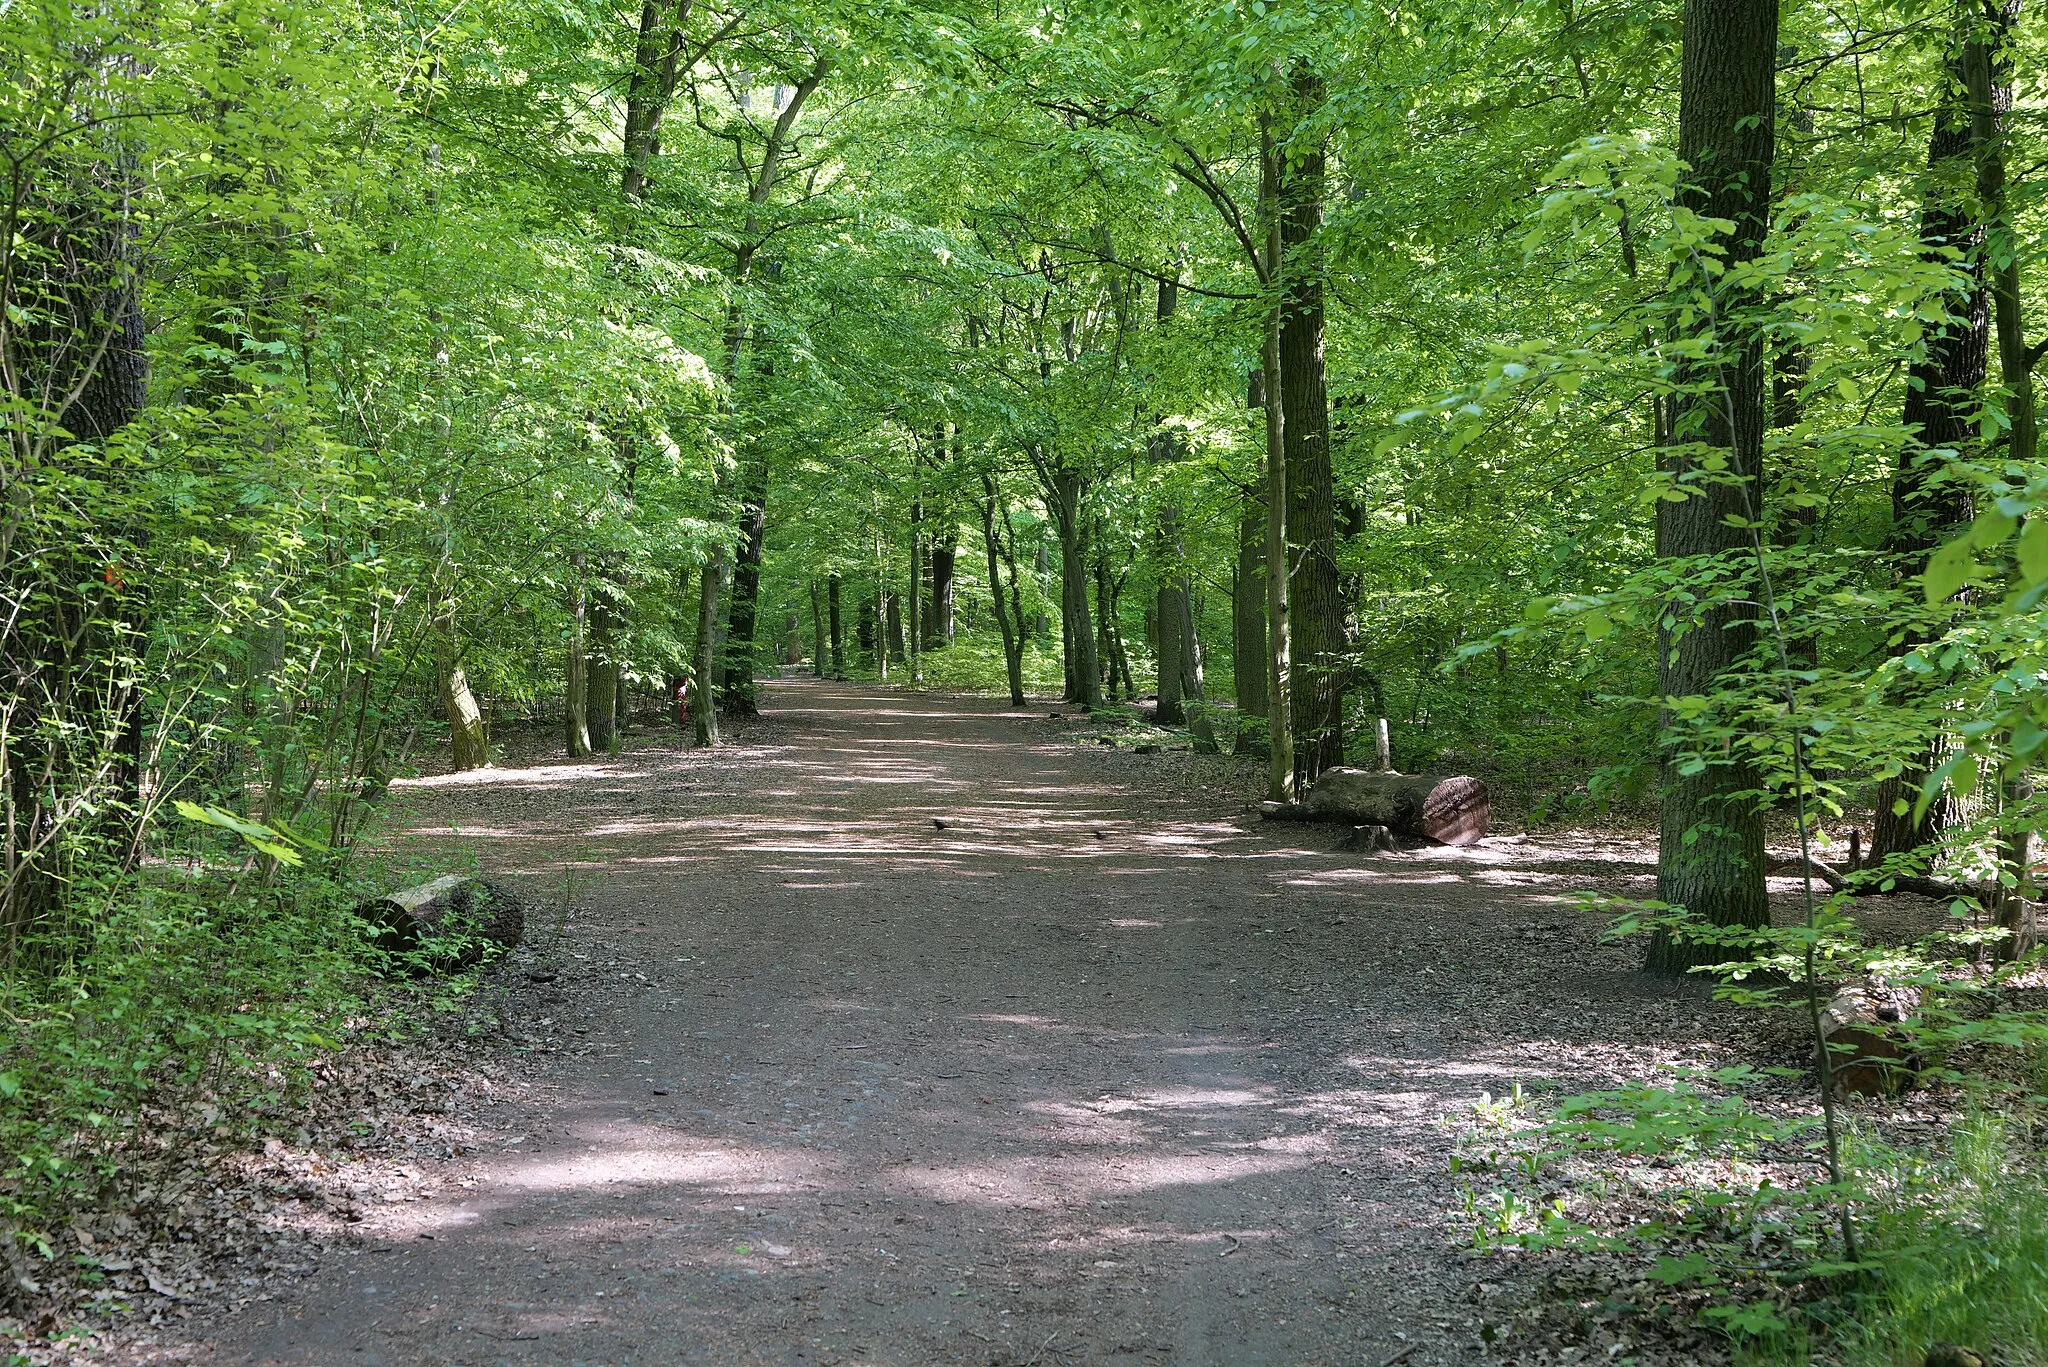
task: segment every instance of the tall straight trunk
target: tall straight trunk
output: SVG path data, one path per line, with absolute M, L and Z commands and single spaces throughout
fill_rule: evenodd
M 2008 203 L 2006 148 L 2013 102 L 2010 44 L 2020 15 L 2021 0 L 2007 0 L 1992 10 L 1990 41 L 1969 44 L 1964 51 L 1964 77 L 1969 100 L 1976 188 L 1982 206 L 1996 338 L 2008 425 L 2006 463 L 2021 470 L 2032 470 L 2038 455 L 2037 413 L 2022 308 L 2019 241 Z M 2023 762 L 2013 762 L 2002 778 L 2002 813 L 1999 849 L 2003 885 L 1997 900 L 1996 921 L 2007 937 L 1998 947 L 2002 958 L 2015 959 L 2032 949 L 2039 937 L 2035 881 L 2034 787 Z
M 1060 536 L 1063 629 L 1066 634 L 1072 694 L 1070 699 L 1092 709 L 1101 705 L 1101 685 L 1089 601 L 1088 549 L 1086 531 L 1086 482 L 1078 471 L 1059 466 L 1054 473 L 1056 519 Z
M 808 587 L 812 624 L 812 674 L 818 678 L 824 678 L 828 670 L 828 649 L 823 618 L 820 584 L 814 576 L 809 581 Z M 836 627 L 836 607 L 835 603 L 835 623 Z
M 1731 266 L 1757 258 L 1767 228 L 1774 152 L 1774 66 L 1778 49 L 1778 0 L 1685 0 L 1678 154 L 1691 170 L 1679 199 L 1689 210 L 1732 225 L 1715 237 Z M 1717 284 L 1712 310 L 1699 309 L 1688 336 L 1706 342 L 1706 359 L 1686 367 L 1664 463 L 1668 472 L 1689 478 L 1687 499 L 1657 504 L 1657 550 L 1669 560 L 1731 555 L 1748 547 L 1748 533 L 1740 523 L 1761 513 L 1760 475 L 1766 389 L 1762 338 L 1737 330 L 1741 304 Z M 1665 717 L 1657 896 L 1723 927 L 1755 927 L 1769 923 L 1764 880 L 1762 810 L 1752 795 L 1758 778 L 1738 751 L 1711 757 L 1700 772 L 1691 773 Z M 1683 631 L 1659 631 L 1659 696 L 1677 698 L 1705 696 L 1756 642 L 1753 606 L 1713 608 Z M 1647 968 L 1675 974 L 1727 957 L 1728 949 L 1657 935 L 1649 948 Z M 1698 479 L 1707 459 L 1725 463 L 1725 473 Z
M 885 593 L 884 601 L 887 629 L 887 647 L 890 660 L 899 663 L 907 661 L 908 656 L 900 593 Z
M 950 515 L 945 527 L 934 534 L 930 544 L 930 575 L 931 595 L 926 642 L 927 648 L 949 646 L 954 643 L 956 631 L 955 590 L 958 532 Z
M 923 681 L 923 638 L 925 614 L 923 608 L 923 544 L 921 536 L 914 533 L 911 539 L 904 607 L 907 654 L 913 685 L 921 685 Z
M 746 717 L 758 714 L 758 703 L 754 676 L 760 583 L 763 560 L 769 471 L 765 457 L 757 458 L 743 498 L 739 528 L 741 545 L 734 569 L 729 615 L 730 624 L 724 652 L 724 674 L 721 704 L 731 715 Z
M 1968 85 L 1972 68 L 1984 59 L 1982 43 L 1968 43 L 1959 51 L 1930 136 L 1926 195 L 1919 229 L 1929 257 L 1964 273 L 1969 281 L 1961 297 L 1948 302 L 1950 318 L 1928 336 L 1925 354 L 1910 367 L 1901 421 L 1918 436 L 1901 446 L 1892 482 L 1892 525 L 1886 542 L 1901 583 L 1915 581 L 1925 571 L 1931 552 L 1974 517 L 1973 482 L 1952 452 L 1967 453 L 1976 445 L 1976 415 L 1989 368 L 1991 295 L 1984 263 L 1985 230 L 1974 182 L 1972 113 Z M 1943 761 L 1948 744 L 1938 741 L 1902 774 L 1881 781 L 1876 797 L 1871 856 L 1875 861 L 1917 849 L 1937 839 L 1953 815 L 1951 802 L 1937 799 L 1916 816 L 1914 809 L 1926 773 Z M 1894 648 L 1900 655 L 1921 643 L 1917 633 Z M 1962 260 L 1949 260 L 1951 250 L 1964 253 Z
M 592 749 L 588 725 L 588 664 L 586 644 L 587 617 L 586 556 L 583 551 L 571 552 L 571 578 L 568 607 L 569 631 L 567 645 L 564 720 L 564 741 L 566 753 L 573 758 L 589 754 Z
M 1182 659 L 1185 588 L 1177 553 L 1177 534 L 1168 520 L 1177 510 L 1162 510 L 1162 532 L 1172 534 L 1175 541 L 1162 543 L 1155 600 L 1157 691 L 1156 723 L 1161 726 L 1178 726 L 1186 719 L 1182 692 L 1184 672 Z
M 1130 669 L 1120 627 L 1119 587 L 1116 576 L 1111 574 L 1106 556 L 1099 552 L 1093 557 L 1098 631 L 1098 654 L 1102 662 L 1106 691 L 1113 696 L 1120 688 L 1127 693 L 1132 693 Z
M 1194 737 L 1194 749 L 1201 753 L 1217 753 L 1220 748 L 1215 737 L 1213 722 L 1207 709 L 1202 654 L 1194 596 L 1184 580 L 1179 595 L 1181 619 L 1181 670 L 1183 699 L 1194 706 L 1186 708 L 1189 727 Z
M 1260 744 L 1260 728 L 1246 724 L 1253 718 L 1263 717 L 1267 707 L 1267 680 L 1264 599 L 1264 508 L 1249 491 L 1241 496 L 1238 529 L 1238 547 L 1232 593 L 1233 622 L 1232 665 L 1238 724 L 1233 751 L 1241 755 L 1252 753 Z
M 1335 504 L 1324 355 L 1324 262 L 1319 238 L 1326 188 L 1325 151 L 1320 144 L 1281 150 L 1279 210 L 1284 265 L 1279 346 L 1288 491 L 1287 524 L 1294 654 L 1301 663 L 1292 692 L 1297 783 L 1305 789 L 1325 769 L 1342 763 L 1347 636 L 1345 607 L 1336 556 Z M 1324 81 L 1304 64 L 1295 70 L 1290 92 L 1297 120 L 1316 118 L 1326 98 Z
M 833 678 L 844 678 L 846 673 L 841 598 L 842 582 L 840 574 L 834 572 L 828 576 L 827 589 L 828 620 L 830 639 L 830 671 Z
M 623 646 L 619 605 L 607 591 L 610 585 L 603 585 L 589 599 L 590 656 L 587 673 L 587 717 L 590 742 L 594 751 L 616 753 L 620 746 L 617 705 L 621 666 L 620 654 Z
M 696 620 L 696 635 L 691 662 L 693 679 L 690 694 L 690 708 L 694 743 L 699 746 L 717 746 L 720 741 L 716 694 L 720 610 L 728 552 L 722 541 L 715 541 L 708 550 L 706 562 L 700 575 Z
M 1280 212 L 1281 160 L 1269 119 L 1262 119 L 1260 205 L 1265 225 L 1265 265 L 1267 289 L 1274 294 L 1274 305 L 1267 310 L 1263 357 L 1266 439 L 1265 495 L 1266 501 L 1265 553 L 1268 661 L 1268 724 L 1269 798 L 1288 802 L 1298 795 L 1293 736 L 1293 689 L 1288 552 L 1290 529 L 1288 464 L 1286 457 L 1286 390 L 1283 380 L 1281 308 L 1287 260 Z
M 1009 591 L 1012 603 L 1006 608 L 1004 582 L 999 560 L 1004 557 L 1003 546 L 999 539 L 998 520 L 1007 521 L 1007 512 L 1002 508 L 998 488 L 991 476 L 985 473 L 982 477 L 984 492 L 982 508 L 985 555 L 993 610 L 1002 637 L 1006 674 L 1012 705 L 1022 707 L 1025 701 L 1021 671 L 1022 637 L 1021 604 L 1018 595 L 1014 558 L 1010 556 Z

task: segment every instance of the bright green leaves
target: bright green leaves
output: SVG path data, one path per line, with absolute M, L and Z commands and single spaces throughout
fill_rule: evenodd
M 298 867 L 303 863 L 303 857 L 293 845 L 305 842 L 270 826 L 248 820 L 216 806 L 203 806 L 184 800 L 178 800 L 173 804 L 180 815 L 193 822 L 229 831 L 241 837 L 249 846 L 287 866 Z

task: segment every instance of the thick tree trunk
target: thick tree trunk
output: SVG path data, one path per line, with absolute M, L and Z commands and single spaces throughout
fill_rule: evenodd
M 1233 629 L 1232 652 L 1233 676 L 1238 722 L 1233 751 L 1240 755 L 1255 753 L 1262 745 L 1263 727 L 1247 724 L 1267 711 L 1267 679 L 1264 598 L 1264 509 L 1248 492 L 1241 498 L 1238 548 L 1233 585 Z
M 768 476 L 765 457 L 758 460 L 743 498 L 739 552 L 734 570 L 730 609 L 730 624 L 724 651 L 724 677 L 721 704 L 730 715 L 748 717 L 758 714 L 754 673 L 761 571 L 763 563 Z
M 906 644 L 900 594 L 887 593 L 884 600 L 886 619 L 887 647 L 890 660 L 894 662 L 904 662 L 907 657 Z
M 982 477 L 984 492 L 982 508 L 985 555 L 993 610 L 1002 638 L 1011 705 L 1021 707 L 1025 702 L 1021 669 L 1022 639 L 1021 602 L 1018 591 L 1014 557 L 1008 554 L 999 532 L 999 520 L 1007 524 L 1007 512 L 1002 505 L 998 488 L 992 476 L 984 473 Z M 1008 559 L 1010 604 L 1006 608 L 1004 578 L 999 560 Z
M 1962 297 L 1949 301 L 1950 318 L 1928 337 L 1924 356 L 1909 368 L 1902 420 L 1918 439 L 1901 446 L 1892 483 L 1893 521 L 1886 544 L 1901 583 L 1915 581 L 1925 571 L 1931 552 L 1974 517 L 1973 482 L 1955 453 L 1968 453 L 1976 444 L 1976 416 L 1988 370 L 1990 343 L 1990 293 L 1983 260 L 1984 228 L 1975 195 L 1966 187 L 1973 173 L 1971 115 L 1966 87 L 1972 56 L 1966 48 L 1953 71 L 1956 83 L 1937 109 L 1929 146 L 1926 196 L 1921 215 L 1921 235 L 1930 257 L 1965 273 L 1970 283 Z M 1917 819 L 1912 810 L 1927 772 L 1945 758 L 1946 745 L 1938 742 L 1902 774 L 1882 781 L 1877 795 L 1871 853 L 1874 860 L 1905 853 L 1937 840 L 1953 814 L 1946 798 L 1930 803 Z M 1917 635 L 1895 647 L 1900 654 L 1921 643 Z M 1962 260 L 1948 260 L 1951 250 L 1964 253 Z
M 1189 727 L 1194 737 L 1194 750 L 1199 753 L 1215 753 L 1219 751 L 1212 720 L 1207 709 L 1201 645 L 1195 609 L 1196 601 L 1184 578 L 1179 592 L 1182 694 Z
M 830 671 L 833 678 L 842 679 L 846 677 L 841 595 L 842 585 L 841 576 L 835 572 L 827 577 L 827 597 L 830 639 Z
M 1086 532 L 1086 483 L 1077 471 L 1059 467 L 1054 473 L 1055 508 L 1061 544 L 1062 617 L 1067 646 L 1072 691 L 1069 699 L 1091 709 L 1101 706 L 1101 686 L 1089 601 L 1088 550 Z
M 1972 43 L 1964 49 L 1964 75 L 1970 106 L 1976 189 L 1982 206 L 1996 337 L 2008 428 L 2005 455 L 2007 467 L 2032 471 L 2037 460 L 2038 434 L 2031 359 L 2025 338 L 2020 270 L 2021 247 L 2008 203 L 2006 148 L 2013 102 L 2010 44 L 2020 13 L 2022 0 L 2008 0 L 1992 9 L 1993 27 L 1989 43 Z M 2000 839 L 2001 885 L 1996 912 L 1997 924 L 2009 934 L 1998 950 L 2002 957 L 2014 960 L 2032 948 L 2038 939 L 2034 878 L 2035 836 L 2034 788 L 2023 761 L 2014 761 L 2001 779 L 2003 804 Z
M 1680 201 L 1695 212 L 1733 224 L 1718 242 L 1731 266 L 1757 257 L 1767 227 L 1774 145 L 1774 66 L 1778 49 L 1778 0 L 1685 0 L 1678 153 L 1692 171 Z M 1665 469 L 1687 479 L 1689 498 L 1658 503 L 1657 543 L 1660 555 L 1675 560 L 1740 553 L 1749 542 L 1741 521 L 1758 517 L 1765 388 L 1761 338 L 1736 331 L 1741 302 L 1716 283 L 1713 309 L 1701 309 L 1693 333 L 1706 342 L 1708 359 L 1683 376 L 1692 392 L 1680 395 Z M 1657 896 L 1725 928 L 1768 924 L 1764 877 L 1762 809 L 1752 795 L 1758 779 L 1737 751 L 1691 773 L 1666 717 Z M 1659 632 L 1659 694 L 1666 698 L 1707 696 L 1756 642 L 1753 606 L 1712 609 L 1684 630 Z M 1646 961 L 1652 971 L 1679 973 L 1727 957 L 1727 949 L 1658 935 Z M 1725 474 L 1703 478 L 1703 447 L 1726 464 Z
M 1265 492 L 1267 517 L 1265 549 L 1268 662 L 1268 728 L 1269 799 L 1288 802 L 1300 791 L 1296 778 L 1293 736 L 1292 628 L 1290 619 L 1289 528 L 1289 475 L 1285 447 L 1287 414 L 1278 290 L 1283 286 L 1286 261 L 1280 204 L 1281 160 L 1269 119 L 1262 119 L 1260 207 L 1265 226 L 1265 268 L 1267 288 L 1275 292 L 1276 304 L 1266 312 L 1263 360 L 1266 438 Z
M 590 657 L 587 669 L 587 717 L 590 740 L 593 750 L 616 754 L 620 746 L 617 703 L 623 645 L 622 622 L 618 604 L 611 595 L 608 583 L 591 595 L 588 610 L 590 633 Z
M 1265 814 L 1274 818 L 1382 826 L 1396 833 L 1452 845 L 1474 845 L 1487 834 L 1490 824 L 1490 794 L 1484 782 L 1462 775 L 1404 775 L 1338 766 L 1327 771 L 1300 804 L 1269 804 Z
M 1177 726 L 1184 723 L 1182 643 L 1185 591 L 1174 547 L 1166 545 L 1162 549 L 1155 600 L 1157 689 L 1157 704 L 1154 721 L 1161 726 Z M 1162 511 L 1163 525 L 1174 510 Z
M 1320 144 L 1281 153 L 1280 216 L 1284 258 L 1279 370 L 1286 421 L 1284 431 L 1288 486 L 1287 529 L 1291 570 L 1289 603 L 1296 669 L 1292 696 L 1297 783 L 1306 787 L 1325 769 L 1344 762 L 1343 725 L 1347 640 L 1344 604 L 1336 557 L 1334 477 L 1328 438 L 1329 420 L 1324 357 L 1324 262 L 1319 239 L 1325 192 L 1325 152 Z M 1317 116 L 1326 97 L 1322 78 L 1305 65 L 1296 69 L 1291 85 L 1295 116 L 1304 122 Z

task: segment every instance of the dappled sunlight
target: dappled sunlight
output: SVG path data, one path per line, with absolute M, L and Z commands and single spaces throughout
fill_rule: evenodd
M 1018 1157 L 977 1164 L 905 1166 L 887 1177 L 888 1189 L 938 1200 L 997 1206 L 1035 1207 L 1170 1187 L 1229 1183 L 1294 1171 L 1314 1161 L 1302 1155 L 1253 1152 L 1230 1154 L 1208 1153 L 1153 1155 Z

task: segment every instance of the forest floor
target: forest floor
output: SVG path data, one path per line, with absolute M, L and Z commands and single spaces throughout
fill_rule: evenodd
M 1458 1118 L 1519 1082 L 1594 1088 L 1680 1062 L 1757 1061 L 1754 1030 L 1695 986 L 1645 979 L 1635 947 L 1600 943 L 1599 922 L 1564 899 L 1577 888 L 1647 889 L 1648 846 L 1601 835 L 1491 839 L 1477 847 L 1363 856 L 1335 851 L 1340 828 L 1271 825 L 1244 811 L 1259 774 L 1231 758 L 1107 749 L 1086 719 L 954 697 L 788 678 L 765 685 L 764 716 L 716 752 L 637 734 L 625 754 L 573 762 L 512 755 L 493 770 L 412 780 L 394 790 L 390 841 L 411 856 L 474 856 L 488 872 L 522 877 L 541 911 L 463 1018 L 472 1029 L 413 1090 L 476 1089 L 362 1163 L 349 1201 L 272 1206 L 262 1220 L 303 1226 L 305 1263 L 277 1263 L 129 1338 L 124 1361 L 236 1364 L 952 1363 L 1409 1364 L 1552 1360 L 1511 1328 L 1533 1274 L 1473 1253 L 1449 1159 Z M 326 1170 L 304 1135 L 265 1147 L 279 1175 Z M 1585 1356 L 1658 1353 L 1617 1333 Z

